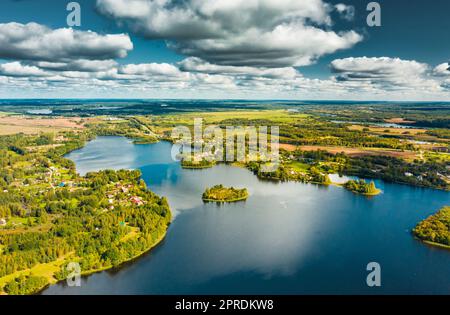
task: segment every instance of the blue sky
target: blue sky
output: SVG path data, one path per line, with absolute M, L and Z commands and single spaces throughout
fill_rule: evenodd
M 68 32 L 66 4 L 71 1 L 57 0 L 2 0 L 0 4 L 0 98 L 34 97 L 55 98 L 61 97 L 188 98 L 241 98 L 407 100 L 450 100 L 450 41 L 449 2 L 445 0 L 423 1 L 378 1 L 381 6 L 382 27 L 368 27 L 366 21 L 368 0 L 306 0 L 302 1 L 280 0 L 217 1 L 213 0 L 166 0 L 157 2 L 150 0 L 80 0 L 82 25 Z

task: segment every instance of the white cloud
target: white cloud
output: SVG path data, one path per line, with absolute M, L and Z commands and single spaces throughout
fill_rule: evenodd
M 95 97 L 115 96 L 122 97 L 132 95 L 136 97 L 210 97 L 214 95 L 224 98 L 237 98 L 330 99 L 398 99 L 403 100 L 447 98 L 450 86 L 448 77 L 431 76 L 430 66 L 417 62 L 383 57 L 379 58 L 347 58 L 333 61 L 332 66 L 336 76 L 326 79 L 309 79 L 304 77 L 293 68 L 262 68 L 223 66 L 211 64 L 197 58 L 188 58 L 177 64 L 157 63 L 132 64 L 126 65 L 111 64 L 111 68 L 100 71 L 64 71 L 57 69 L 41 69 L 32 63 L 26 64 L 15 62 L 0 64 L 0 94 L 12 95 L 13 91 L 31 91 L 37 93 L 56 93 L 67 95 L 91 95 Z M 90 92 L 95 94 L 82 94 Z
M 440 80 L 441 80 L 441 87 L 446 90 L 450 92 L 450 62 L 440 64 L 433 69 L 433 75 Z
M 336 11 L 341 15 L 341 17 L 349 21 L 352 21 L 354 18 L 355 14 L 355 10 L 354 6 L 349 6 L 342 3 L 338 3 L 340 4 L 336 4 L 335 7 Z
M 299 72 L 292 67 L 278 68 L 260 68 L 244 66 L 239 67 L 235 66 L 224 66 L 212 64 L 195 57 L 189 57 L 178 63 L 181 70 L 191 72 L 196 72 L 214 74 L 221 74 L 237 76 L 262 77 L 276 79 L 292 79 L 298 76 L 301 76 Z
M 119 73 L 123 74 L 134 75 L 165 76 L 169 76 L 173 77 L 177 76 L 181 76 L 182 74 L 178 68 L 173 65 L 165 63 L 150 63 L 148 64 L 130 64 L 120 67 Z
M 151 39 L 161 38 L 170 40 L 170 47 L 185 55 L 197 57 L 211 63 L 230 66 L 275 67 L 285 67 L 309 65 L 321 56 L 351 47 L 362 40 L 362 36 L 353 31 L 337 33 L 329 29 L 331 25 L 330 13 L 334 8 L 320 0 L 286 0 L 281 2 L 277 0 L 236 0 L 232 1 L 206 0 L 97 0 L 98 9 L 105 15 L 127 24 L 135 31 Z
M 448 63 L 443 63 L 435 67 L 433 73 L 437 76 L 449 76 L 450 78 L 450 63 L 446 62 Z
M 133 50 L 133 45 L 128 35 L 124 34 L 102 35 L 89 31 L 80 31 L 67 28 L 62 28 L 53 30 L 45 26 L 35 23 L 24 24 L 12 22 L 13 23 L 0 23 L 0 58 L 5 59 L 42 61 L 57 62 L 70 62 L 77 59 L 90 60 L 103 60 L 126 57 L 128 51 Z
M 375 57 L 371 58 L 365 57 L 352 58 L 338 59 L 331 62 L 331 69 L 336 75 L 335 79 L 340 82 L 352 83 L 356 86 L 370 85 L 382 89 L 390 90 L 401 89 L 432 88 L 438 88 L 437 82 L 428 76 L 429 65 L 412 60 L 403 60 L 398 58 L 380 57 Z
M 50 74 L 37 67 L 33 66 L 23 65 L 19 62 L 15 61 L 17 62 L 15 62 L 0 64 L 0 75 L 14 77 L 42 77 L 49 76 Z
M 40 61 L 35 63 L 36 66 L 43 69 L 57 71 L 69 71 L 92 72 L 105 71 L 117 66 L 118 63 L 114 60 L 90 60 L 80 59 L 82 60 L 77 60 L 66 62 L 54 62 Z

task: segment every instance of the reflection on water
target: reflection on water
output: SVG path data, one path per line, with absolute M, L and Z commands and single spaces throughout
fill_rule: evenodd
M 43 294 L 233 294 L 365 293 L 450 293 L 449 283 L 450 277 L 450 252 L 425 246 L 413 239 L 409 233 L 414 224 L 450 201 L 449 193 L 376 182 L 385 193 L 375 198 L 365 198 L 335 186 L 327 187 L 296 183 L 278 183 L 259 180 L 246 169 L 222 165 L 203 170 L 184 170 L 170 158 L 171 145 L 165 142 L 151 145 L 134 145 L 126 139 L 114 137 L 101 137 L 68 156 L 76 162 L 79 173 L 108 168 L 140 168 L 150 189 L 168 198 L 175 217 L 164 242 L 149 254 L 114 272 L 104 272 L 83 279 L 82 288 L 69 288 L 61 284 L 49 288 Z M 201 196 L 205 188 L 216 184 L 248 188 L 250 195 L 248 201 L 225 205 L 203 204 Z M 382 267 L 383 286 L 376 289 L 365 286 L 366 266 L 371 261 L 379 262 Z

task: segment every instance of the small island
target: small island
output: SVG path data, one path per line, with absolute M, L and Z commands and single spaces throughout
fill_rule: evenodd
M 381 190 L 376 188 L 375 183 L 372 181 L 369 183 L 362 179 L 358 180 L 351 180 L 347 182 L 343 185 L 344 187 L 345 188 L 355 193 L 364 195 L 369 196 L 373 196 L 377 195 L 381 193 Z
M 215 162 L 211 162 L 205 159 L 199 160 L 201 161 L 189 160 L 183 159 L 181 162 L 181 164 L 182 168 L 187 169 L 201 169 L 210 168 L 214 166 L 215 164 Z
M 450 249 L 450 206 L 446 206 L 436 213 L 437 214 L 432 215 L 418 224 L 413 230 L 413 235 L 424 242 L 428 244 L 445 248 Z
M 235 189 L 234 187 L 228 188 L 221 185 L 217 185 L 206 189 L 202 197 L 204 202 L 222 202 L 220 203 L 229 202 L 234 202 L 246 200 L 248 197 L 248 193 L 247 189 Z

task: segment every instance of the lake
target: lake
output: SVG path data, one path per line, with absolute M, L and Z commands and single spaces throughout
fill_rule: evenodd
M 450 251 L 425 245 L 413 238 L 410 233 L 415 224 L 445 205 L 450 205 L 450 193 L 442 191 L 418 188 L 376 181 L 376 185 L 383 190 L 382 194 L 373 198 L 356 195 L 340 187 L 328 187 L 291 182 L 281 183 L 260 180 L 246 169 L 223 165 L 201 170 L 184 170 L 171 157 L 171 144 L 166 142 L 144 145 L 134 145 L 130 140 L 119 137 L 99 137 L 82 148 L 67 155 L 76 163 L 79 174 L 102 169 L 140 169 L 149 188 L 157 194 L 168 197 L 174 217 L 166 238 L 158 247 L 140 258 L 117 269 L 99 273 L 83 278 L 81 287 L 67 287 L 65 283 L 54 285 L 45 290 L 43 294 L 440 294 L 450 294 Z M 203 203 L 201 197 L 205 188 L 216 184 L 248 188 L 250 196 L 246 202 L 221 205 Z M 366 284 L 368 262 L 378 262 L 381 266 L 382 287 L 370 288 Z

